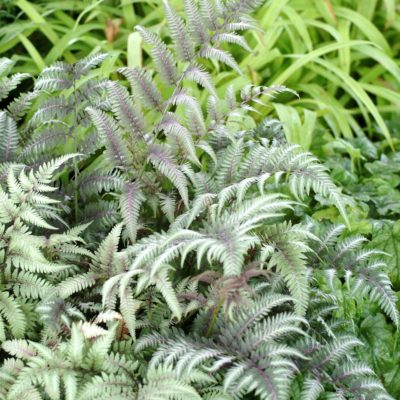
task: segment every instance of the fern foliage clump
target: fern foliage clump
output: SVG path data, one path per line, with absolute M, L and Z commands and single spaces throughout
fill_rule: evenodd
M 54 288 L 54 283 L 63 276 L 66 270 L 72 267 L 67 261 L 70 250 L 64 243 L 76 240 L 70 237 L 68 233 L 63 234 L 64 246 L 58 248 L 52 244 L 56 242 L 51 233 L 48 238 L 38 234 L 33 234 L 33 230 L 40 229 L 50 232 L 56 229 L 48 221 L 59 219 L 58 200 L 49 196 L 58 189 L 50 184 L 55 171 L 75 155 L 67 155 L 42 165 L 36 170 L 27 171 L 26 167 L 9 168 L 5 188 L 0 187 L 1 208 L 0 213 L 0 230 L 1 234 L 0 249 L 2 268 L 1 274 L 0 333 L 0 340 L 4 342 L 9 334 L 15 338 L 21 338 L 33 329 L 38 322 L 38 317 L 33 311 L 39 300 L 45 298 Z
M 3 359 L 0 371 L 0 399 L 25 399 L 208 399 L 390 399 L 383 386 L 356 350 L 362 344 L 351 324 L 352 311 L 364 302 L 376 303 L 397 327 L 398 315 L 390 282 L 384 271 L 384 253 L 364 248 L 365 238 L 350 235 L 344 226 L 326 227 L 304 216 L 308 205 L 319 207 L 334 206 L 348 226 L 347 211 L 351 202 L 331 180 L 328 170 L 309 152 L 287 143 L 281 122 L 269 118 L 258 124 L 256 106 L 266 105 L 270 95 L 297 95 L 283 86 L 265 87 L 250 84 L 239 90 L 218 87 L 211 76 L 212 69 L 241 73 L 230 46 L 252 50 L 243 31 L 256 28 L 249 14 L 262 2 L 256 0 L 208 1 L 184 0 L 184 14 L 176 12 L 166 0 L 164 4 L 169 36 L 164 42 L 153 29 L 137 26 L 149 57 L 144 68 L 120 68 L 112 81 L 101 67 L 107 56 L 96 53 L 72 65 L 58 62 L 42 71 L 31 92 L 12 100 L 0 116 L 7 139 L 0 169 L 0 263 L 0 337 Z M 11 92 L 20 76 L 3 79 L 4 93 Z
M 206 371 L 221 378 L 214 391 L 221 385 L 230 398 L 243 398 L 247 395 L 263 399 L 274 399 L 297 398 L 305 399 L 330 398 L 369 398 L 390 399 L 381 383 L 375 376 L 373 370 L 358 357 L 355 347 L 363 345 L 343 322 L 333 318 L 333 310 L 337 307 L 333 302 L 320 300 L 318 305 L 309 309 L 306 318 L 299 317 L 294 311 L 291 297 L 277 292 L 272 287 L 280 284 L 276 281 L 267 289 L 258 283 L 250 286 L 254 292 L 235 308 L 235 317 L 228 320 L 222 315 L 210 319 L 207 314 L 200 313 L 192 325 L 193 332 L 187 333 L 180 332 L 173 328 L 165 334 L 151 333 L 138 340 L 135 352 L 140 352 L 145 348 L 152 347 L 157 348 L 150 362 L 150 368 L 160 365 L 174 365 L 175 370 L 183 376 L 199 366 Z M 319 297 L 317 290 L 314 296 Z
M 31 105 L 31 103 L 36 96 L 36 91 L 24 93 L 15 99 L 9 99 L 11 93 L 13 93 L 23 81 L 29 78 L 29 74 L 25 73 L 18 73 L 8 76 L 11 69 L 14 63 L 10 60 L 6 58 L 0 58 L 0 100 L 2 104 L 0 111 L 0 163 L 10 162 L 15 160 L 18 148 L 18 144 L 19 138 L 17 128 L 18 121 L 25 115 Z

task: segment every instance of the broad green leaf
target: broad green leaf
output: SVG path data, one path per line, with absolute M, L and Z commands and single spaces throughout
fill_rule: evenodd
M 139 32 L 133 32 L 128 35 L 127 50 L 127 59 L 128 67 L 142 67 L 143 62 L 142 47 L 142 37 Z

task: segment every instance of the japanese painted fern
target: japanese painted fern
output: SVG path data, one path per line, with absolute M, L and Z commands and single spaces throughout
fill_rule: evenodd
M 265 104 L 269 96 L 289 90 L 281 86 L 267 88 L 249 84 L 239 92 L 214 85 L 212 69 L 242 72 L 230 49 L 232 45 L 252 50 L 243 31 L 256 28 L 249 14 L 261 0 L 185 0 L 183 16 L 163 1 L 169 34 L 161 38 L 155 30 L 139 26 L 147 55 L 145 68 L 122 68 L 117 71 L 122 80 L 111 81 L 100 67 L 107 56 L 96 53 L 72 65 L 59 62 L 43 70 L 31 92 L 9 100 L 0 114 L 0 266 L 0 337 L 3 361 L 0 370 L 0 399 L 68 399 L 212 399 L 391 399 L 378 379 L 354 349 L 362 344 L 353 331 L 347 299 L 356 307 L 359 301 L 375 301 L 397 326 L 399 320 L 393 293 L 384 269 L 384 254 L 363 248 L 364 238 L 348 236 L 345 226 L 330 227 L 324 233 L 316 222 L 299 217 L 298 209 L 315 196 L 337 207 L 345 224 L 348 200 L 332 182 L 327 171 L 312 154 L 286 142 L 280 121 L 269 119 L 257 124 L 255 104 Z M 2 101 L 25 76 L 1 77 L 0 96 Z M 0 74 L 5 75 L 11 62 L 0 60 Z

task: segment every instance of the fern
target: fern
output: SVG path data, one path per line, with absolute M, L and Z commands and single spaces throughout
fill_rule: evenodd
M 120 137 L 117 133 L 117 128 L 113 120 L 109 116 L 102 112 L 92 108 L 88 108 L 87 111 L 92 118 L 97 127 L 101 139 L 106 147 L 107 154 L 112 163 L 119 167 L 123 169 L 127 165 L 129 161 L 129 156 L 126 151 L 126 147 Z
M 17 151 L 19 143 L 19 137 L 17 129 L 17 121 L 24 116 L 33 99 L 38 94 L 34 93 L 24 93 L 19 98 L 10 101 L 6 110 L 0 110 L 0 163 L 12 161 L 16 158 Z M 29 78 L 28 74 L 17 73 L 9 77 L 5 75 L 14 63 L 6 58 L 0 58 L 0 100 L 6 99 L 13 90 L 25 79 Z
M 285 302 L 286 298 L 279 299 L 273 296 L 267 296 L 260 299 L 257 306 L 243 308 L 239 308 L 237 321 L 225 324 L 222 319 L 216 322 L 217 332 L 215 332 L 212 339 L 201 338 L 197 336 L 187 337 L 178 332 L 172 332 L 168 337 L 152 334 L 138 341 L 135 351 L 140 351 L 149 346 L 159 346 L 151 362 L 151 367 L 155 367 L 162 362 L 174 366 L 179 375 L 191 373 L 192 369 L 201 367 L 205 371 L 215 373 L 224 371 L 224 390 L 233 395 L 243 395 L 254 392 L 263 399 L 277 399 L 286 397 L 289 391 L 289 379 L 293 374 L 295 367 L 291 358 L 304 357 L 298 352 L 289 346 L 278 344 L 275 340 L 290 334 L 293 330 L 301 333 L 301 329 L 291 326 L 290 320 L 298 319 L 294 315 L 283 313 L 269 319 L 268 314 L 273 307 Z M 268 328 L 269 324 L 273 324 L 273 328 Z M 237 333 L 242 339 L 237 339 Z
M 120 81 L 110 81 L 107 68 L 99 68 L 107 56 L 95 53 L 71 65 L 60 61 L 45 69 L 35 82 L 34 90 L 12 100 L 0 114 L 0 203 L 0 340 L 4 356 L 0 369 L 0 397 L 6 399 L 196 399 L 221 400 L 246 399 L 391 398 L 356 349 L 362 344 L 351 325 L 363 304 L 377 303 L 396 326 L 398 321 L 395 297 L 382 260 L 385 255 L 365 247 L 365 238 L 349 234 L 344 226 L 323 228 L 299 211 L 301 203 L 336 206 L 346 224 L 349 201 L 333 183 L 326 168 L 313 155 L 286 142 L 280 121 L 268 118 L 257 125 L 258 115 L 270 97 L 280 93 L 297 94 L 283 86 L 266 87 L 249 84 L 238 91 L 213 80 L 213 69 L 241 74 L 233 46 L 250 52 L 253 38 L 243 31 L 257 28 L 249 15 L 262 1 L 258 0 L 184 0 L 181 14 L 164 0 L 166 23 L 162 39 L 153 28 L 137 27 L 148 55 L 143 68 L 118 68 Z M 6 97 L 25 76 L 17 75 L 1 79 L 0 90 Z M 11 61 L 0 60 L 0 73 L 5 76 Z
M 389 279 L 385 272 L 385 264 L 382 260 L 382 252 L 372 249 L 365 249 L 362 247 L 366 239 L 361 236 L 350 236 L 341 240 L 338 235 L 344 229 L 343 225 L 330 228 L 323 238 L 323 244 L 317 250 L 317 256 L 310 259 L 314 266 L 318 265 L 321 273 L 325 273 L 325 278 L 330 287 L 334 290 L 334 280 L 340 278 L 345 279 L 349 287 L 351 296 L 359 296 L 364 297 L 367 295 L 373 301 L 377 302 L 385 313 L 389 316 L 397 326 L 399 322 L 399 317 L 396 305 L 396 297 L 394 293 Z
M 53 261 L 44 255 L 51 247 L 46 238 L 32 233 L 33 228 L 55 229 L 45 220 L 50 216 L 57 217 L 57 209 L 52 205 L 58 202 L 47 195 L 57 189 L 50 185 L 53 173 L 74 155 L 68 155 L 41 166 L 35 171 L 31 170 L 28 174 L 22 168 L 17 177 L 12 169 L 9 170 L 7 185 L 3 190 L 0 186 L 0 195 L 2 203 L 2 208 L 0 212 L 0 231 L 1 235 L 0 246 L 1 262 L 4 266 L 1 277 L 0 306 L 0 326 L 4 325 L 4 318 L 8 323 L 11 336 L 17 338 L 23 337 L 27 330 L 32 328 L 36 322 L 31 307 L 37 304 L 39 300 L 46 297 L 53 289 L 51 274 L 55 275 L 71 267 L 65 263 Z M 3 328 L 0 335 L 2 341 L 6 339 L 6 333 Z M 42 276 L 43 272 L 46 276 Z

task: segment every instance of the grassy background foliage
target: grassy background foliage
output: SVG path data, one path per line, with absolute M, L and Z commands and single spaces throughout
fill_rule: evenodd
M 398 64 L 399 43 L 396 39 L 400 29 L 400 23 L 395 1 L 377 1 L 359 2 L 340 0 L 311 1 L 291 0 L 275 1 L 266 1 L 257 13 L 256 18 L 260 31 L 248 33 L 247 38 L 254 50 L 248 55 L 236 49 L 236 54 L 241 60 L 240 64 L 245 72 L 243 78 L 224 71 L 218 74 L 217 83 L 221 94 L 230 83 L 236 88 L 241 88 L 248 82 L 265 85 L 284 84 L 298 92 L 300 97 L 276 106 L 274 112 L 287 124 L 286 133 L 290 140 L 309 148 L 312 142 L 314 132 L 322 127 L 328 129 L 336 137 L 352 138 L 366 133 L 370 136 L 376 134 L 376 125 L 392 147 L 392 138 L 384 120 L 389 113 L 395 112 L 400 103 L 400 96 L 397 92 L 400 80 L 400 68 Z M 161 34 L 165 25 L 163 10 L 157 1 L 126 0 L 122 1 L 65 1 L 61 2 L 16 0 L 4 3 L 0 14 L 3 26 L 0 30 L 0 54 L 10 56 L 17 61 L 16 71 L 37 74 L 43 67 L 61 59 L 71 62 L 98 50 L 113 53 L 113 64 L 119 65 L 140 66 L 147 57 L 138 33 L 133 32 L 133 27 L 139 23 L 144 26 L 158 26 Z M 173 0 L 172 5 L 182 10 L 183 4 Z

